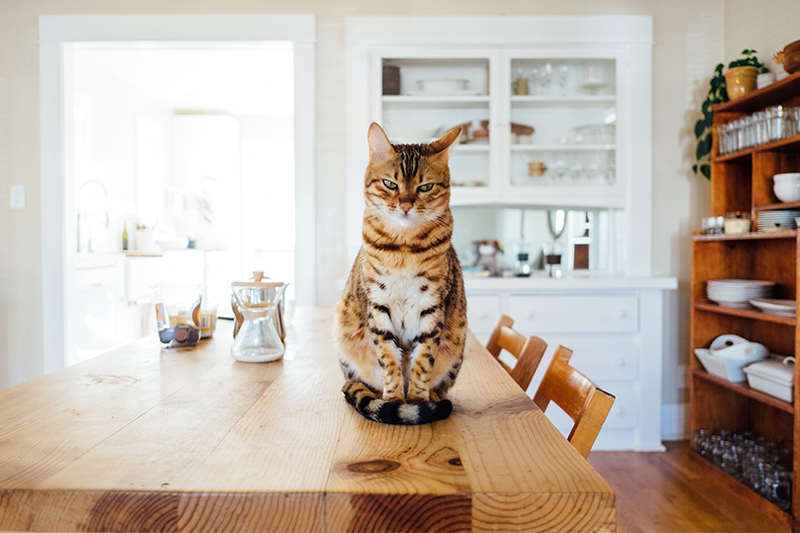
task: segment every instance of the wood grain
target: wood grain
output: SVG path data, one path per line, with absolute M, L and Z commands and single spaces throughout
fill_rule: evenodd
M 219 322 L 214 338 L 191 350 L 162 350 L 152 338 L 0 393 L 0 530 L 35 531 L 259 531 L 278 532 L 333 531 L 613 531 L 616 523 L 615 494 L 471 334 L 462 372 L 450 396 L 455 406 L 450 419 L 426 426 L 387 426 L 367 421 L 346 404 L 340 391 L 343 379 L 330 339 L 331 310 L 299 309 L 289 333 L 284 361 L 264 364 L 241 363 L 230 358 L 230 323 Z

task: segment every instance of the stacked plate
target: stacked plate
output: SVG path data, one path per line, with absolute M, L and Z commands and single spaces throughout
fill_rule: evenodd
M 797 225 L 794 218 L 800 217 L 800 210 L 777 210 L 775 211 L 763 211 L 759 213 L 758 220 L 758 230 L 762 231 L 774 229 L 796 229 Z
M 796 300 L 774 299 L 755 299 L 748 302 L 767 314 L 790 317 L 796 317 Z
M 751 308 L 750 301 L 766 299 L 772 296 L 776 282 L 759 280 L 723 279 L 721 280 L 709 280 L 707 283 L 707 293 L 708 299 L 717 303 L 721 306 L 746 309 Z

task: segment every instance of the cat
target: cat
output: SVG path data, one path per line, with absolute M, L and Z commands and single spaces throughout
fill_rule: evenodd
M 364 180 L 365 209 L 362 230 L 363 242 L 336 310 L 334 333 L 340 365 L 347 381 L 342 389 L 348 403 L 360 414 L 373 421 L 389 424 L 414 425 L 428 423 L 447 418 L 452 411 L 452 403 L 444 397 L 453 384 L 462 365 L 467 328 L 466 303 L 461 267 L 451 241 L 453 220 L 449 205 L 450 197 L 449 150 L 460 134 L 460 128 L 454 128 L 430 144 L 391 144 L 381 127 L 373 122 L 368 131 L 369 159 Z

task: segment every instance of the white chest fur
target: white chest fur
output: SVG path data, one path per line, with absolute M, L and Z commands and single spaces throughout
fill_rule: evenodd
M 382 321 L 382 327 L 392 332 L 402 343 L 407 344 L 423 332 L 429 332 L 432 328 L 431 321 L 435 320 L 433 314 L 428 314 L 422 318 L 421 313 L 438 303 L 438 299 L 427 278 L 417 276 L 417 270 L 396 269 L 389 273 L 378 277 L 370 295 L 372 302 L 388 308 L 390 312 L 388 316 L 384 314 Z

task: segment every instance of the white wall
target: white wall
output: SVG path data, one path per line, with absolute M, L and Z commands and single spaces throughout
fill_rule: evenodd
M 761 0 L 756 3 L 746 0 L 725 0 L 724 33 L 724 61 L 726 65 L 734 59 L 739 58 L 743 49 L 755 49 L 760 60 L 774 71 L 773 55 L 787 44 L 800 39 L 800 2 L 780 0 Z
M 345 180 L 361 178 L 345 175 L 345 50 L 344 17 L 356 15 L 647 15 L 654 17 L 653 82 L 654 131 L 653 156 L 653 274 L 678 277 L 681 289 L 670 310 L 676 318 L 665 333 L 670 342 L 665 363 L 664 403 L 682 403 L 686 396 L 678 365 L 688 362 L 688 292 L 691 248 L 689 234 L 699 228 L 699 219 L 709 208 L 709 194 L 707 181 L 691 174 L 692 142 L 691 128 L 698 115 L 704 81 L 723 58 L 723 0 L 677 0 L 669 2 L 654 0 L 577 0 L 561 3 L 544 0 L 495 0 L 442 0 L 435 2 L 376 3 L 365 0 L 297 0 L 289 4 L 278 0 L 141 0 L 134 3 L 111 3 L 101 0 L 3 0 L 0 7 L 0 229 L 0 390 L 42 374 L 41 343 L 42 324 L 40 203 L 38 97 L 38 18 L 39 14 L 90 13 L 313 13 L 317 15 L 316 90 L 317 248 L 317 290 L 319 305 L 334 305 L 338 295 L 334 282 L 348 273 L 345 245 Z M 9 185 L 24 184 L 28 203 L 25 210 L 9 210 Z M 762 24 L 767 36 L 772 19 Z

